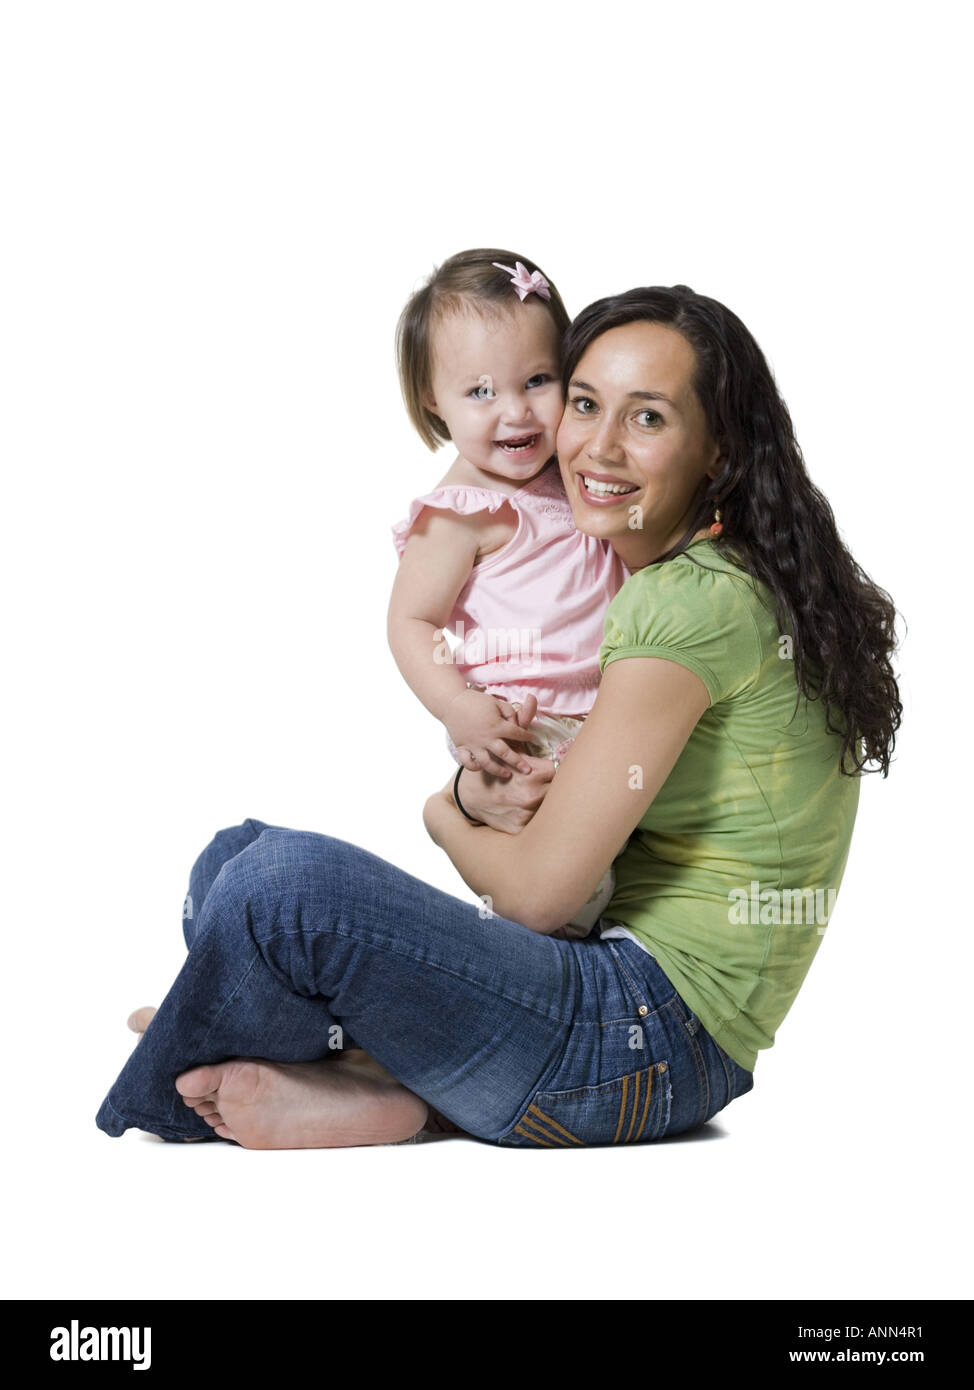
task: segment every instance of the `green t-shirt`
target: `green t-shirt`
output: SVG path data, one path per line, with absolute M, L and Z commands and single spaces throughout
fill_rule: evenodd
M 780 640 L 771 592 L 722 555 L 712 541 L 700 539 L 674 559 L 639 570 L 619 589 L 606 614 L 600 666 L 631 657 L 660 657 L 696 672 L 707 688 L 711 701 L 666 781 L 615 863 L 616 890 L 604 916 L 624 925 L 656 958 L 665 974 L 714 1039 L 741 1066 L 753 1071 L 759 1049 L 770 1047 L 818 949 L 845 867 L 859 798 L 859 779 L 839 774 L 840 737 L 826 732 L 822 702 L 799 700 L 788 640 Z

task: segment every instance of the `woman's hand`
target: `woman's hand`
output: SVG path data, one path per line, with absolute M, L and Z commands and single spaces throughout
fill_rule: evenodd
M 551 759 L 520 755 L 531 770 L 527 773 L 516 773 L 508 780 L 477 771 L 464 771 L 460 774 L 458 793 L 464 809 L 476 820 L 493 829 L 516 835 L 528 824 L 544 799 L 554 775 L 554 765 Z

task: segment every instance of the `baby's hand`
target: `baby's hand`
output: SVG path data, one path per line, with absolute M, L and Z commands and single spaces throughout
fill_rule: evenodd
M 529 696 L 520 708 L 516 709 L 508 702 L 488 693 L 469 689 L 455 696 L 449 705 L 443 721 L 456 750 L 458 759 L 465 769 L 509 777 L 511 768 L 527 774 L 533 770 L 520 753 L 509 747 L 507 740 L 523 743 L 532 739 L 528 728 L 537 710 L 536 697 Z

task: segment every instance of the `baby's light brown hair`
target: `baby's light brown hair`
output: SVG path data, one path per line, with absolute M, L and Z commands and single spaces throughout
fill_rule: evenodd
M 528 258 L 506 250 L 478 248 L 459 253 L 442 262 L 422 288 L 413 294 L 403 309 L 396 330 L 396 355 L 401 389 L 408 415 L 424 443 L 432 450 L 451 438 L 446 422 L 423 404 L 423 398 L 431 392 L 433 371 L 433 335 L 437 322 L 448 313 L 461 311 L 468 306 L 479 312 L 490 313 L 517 307 L 519 300 L 509 272 L 497 268 L 494 262 L 513 267 L 518 260 L 531 272 L 540 271 L 540 267 Z M 559 351 L 570 320 L 560 295 L 553 282 L 547 276 L 550 300 L 539 299 L 551 313 L 559 335 Z

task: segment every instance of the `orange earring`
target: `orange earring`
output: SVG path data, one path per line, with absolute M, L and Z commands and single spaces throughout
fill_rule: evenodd
M 715 509 L 715 518 L 714 523 L 709 527 L 711 537 L 718 537 L 722 534 L 723 528 L 721 521 L 721 513 L 719 509 Z

